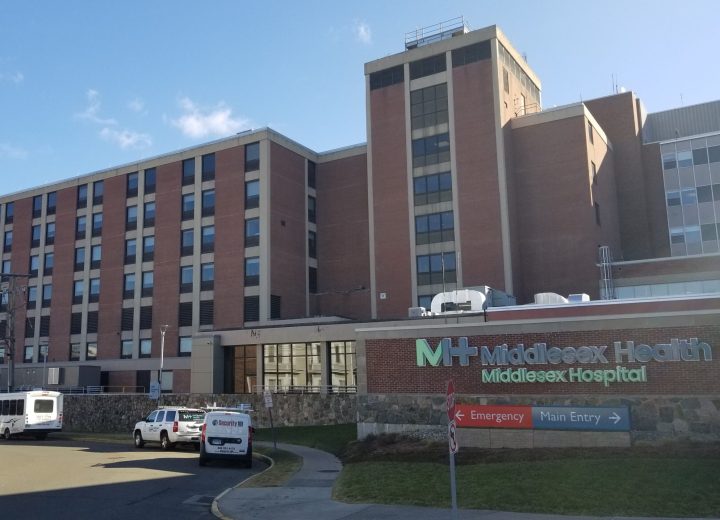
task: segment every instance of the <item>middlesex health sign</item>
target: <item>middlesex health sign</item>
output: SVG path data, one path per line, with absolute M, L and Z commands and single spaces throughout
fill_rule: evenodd
M 416 356 L 417 366 L 452 366 L 455 362 L 464 367 L 477 363 L 481 368 L 481 379 L 484 384 L 503 383 L 598 383 L 606 387 L 615 383 L 639 383 L 648 381 L 647 363 L 712 362 L 712 350 L 710 345 L 695 338 L 683 339 L 672 339 L 668 342 L 650 345 L 628 341 L 613 341 L 614 356 L 609 354 L 607 345 L 597 346 L 573 346 L 559 347 L 537 342 L 529 346 L 520 343 L 513 347 L 503 344 L 494 347 L 470 345 L 467 337 L 459 337 L 455 346 L 450 338 L 443 338 L 434 349 L 426 339 L 416 339 Z M 634 363 L 634 367 L 624 366 L 628 363 Z

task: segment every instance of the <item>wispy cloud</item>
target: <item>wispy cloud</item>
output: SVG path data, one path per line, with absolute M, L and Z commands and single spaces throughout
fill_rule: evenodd
M 153 144 L 150 135 L 124 129 L 122 130 L 118 130 L 114 128 L 104 127 L 98 134 L 105 140 L 117 145 L 122 149 L 142 149 L 150 147 Z
M 242 117 L 233 117 L 232 109 L 222 102 L 218 104 L 213 108 L 202 108 L 186 96 L 179 100 L 179 104 L 184 113 L 176 119 L 170 119 L 171 124 L 177 128 L 185 135 L 194 138 L 199 138 L 211 135 L 228 135 L 250 127 L 250 120 Z
M 19 159 L 24 159 L 28 157 L 28 153 L 25 149 L 18 147 L 12 145 L 6 142 L 2 142 L 0 145 L 0 158 Z
M 12 83 L 18 85 L 24 81 L 24 74 L 18 71 L 13 73 L 0 73 L 0 82 L 7 82 Z
M 117 125 L 117 121 L 112 118 L 102 118 L 99 114 L 101 105 L 99 92 L 93 89 L 89 89 L 86 93 L 87 101 L 87 106 L 84 111 L 74 115 L 79 119 L 86 120 L 97 124 L 106 125 Z
M 372 35 L 370 26 L 366 23 L 361 21 L 356 21 L 353 28 L 353 32 L 355 36 L 356 40 L 363 44 L 368 45 L 372 44 Z
M 139 98 L 135 98 L 128 102 L 127 106 L 132 112 L 143 114 L 147 113 L 145 109 L 145 105 L 143 101 Z

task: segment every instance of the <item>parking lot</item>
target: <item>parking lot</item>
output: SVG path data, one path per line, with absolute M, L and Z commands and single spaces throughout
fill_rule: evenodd
M 121 519 L 150 517 L 183 519 L 214 518 L 210 510 L 212 499 L 226 489 L 263 470 L 265 466 L 257 459 L 252 470 L 220 461 L 203 468 L 198 465 L 198 453 L 191 448 L 162 451 L 157 448 L 134 449 L 130 437 L 127 445 L 69 441 L 54 439 L 50 436 L 46 441 L 22 440 L 0 441 L 0 502 L 4 518 L 86 518 Z

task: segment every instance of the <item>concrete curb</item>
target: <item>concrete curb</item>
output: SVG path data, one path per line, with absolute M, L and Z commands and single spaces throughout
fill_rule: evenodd
M 224 515 L 220 509 L 218 503 L 219 501 L 224 495 L 263 474 L 273 468 L 275 464 L 274 459 L 263 454 L 257 454 L 253 453 L 253 458 L 261 459 L 268 463 L 268 467 L 263 471 L 253 475 L 231 487 L 225 490 L 214 498 L 211 507 L 211 511 L 214 516 L 223 520 L 233 520 L 233 519 Z

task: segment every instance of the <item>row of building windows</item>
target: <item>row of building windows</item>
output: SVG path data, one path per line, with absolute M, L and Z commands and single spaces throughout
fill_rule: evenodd
M 413 168 L 428 166 L 448 162 L 450 161 L 450 139 L 448 133 L 442 133 L 438 135 L 412 140 L 412 154 Z
M 688 167 L 704 165 L 711 163 L 720 163 L 720 145 L 706 147 L 704 146 L 699 148 L 674 151 L 663 152 L 662 156 L 663 166 L 663 170 L 670 170 L 678 168 L 688 168 Z
M 412 91 L 410 92 L 411 102 L 411 128 L 414 130 L 448 123 L 448 104 L 447 83 L 432 86 Z
M 415 216 L 415 240 L 417 245 L 453 241 L 454 239 L 454 220 L 453 211 L 448 211 L 444 212 Z
M 682 206 L 697 205 L 698 203 L 715 202 L 720 202 L 720 183 L 718 184 L 700 186 L 689 188 L 684 188 L 680 190 L 671 190 L 666 193 L 666 198 L 667 206 L 670 207 L 684 205 Z
M 505 48 L 501 43 L 498 46 L 499 55 L 499 59 L 512 74 L 516 77 L 520 84 L 532 97 L 535 103 L 540 103 L 540 90 L 530 78 L 523 68 Z M 525 107 L 525 101 L 521 104 Z
M 456 258 L 454 250 L 453 252 L 447 252 L 424 255 L 418 255 L 416 259 L 417 271 L 417 285 L 437 285 L 456 282 Z

